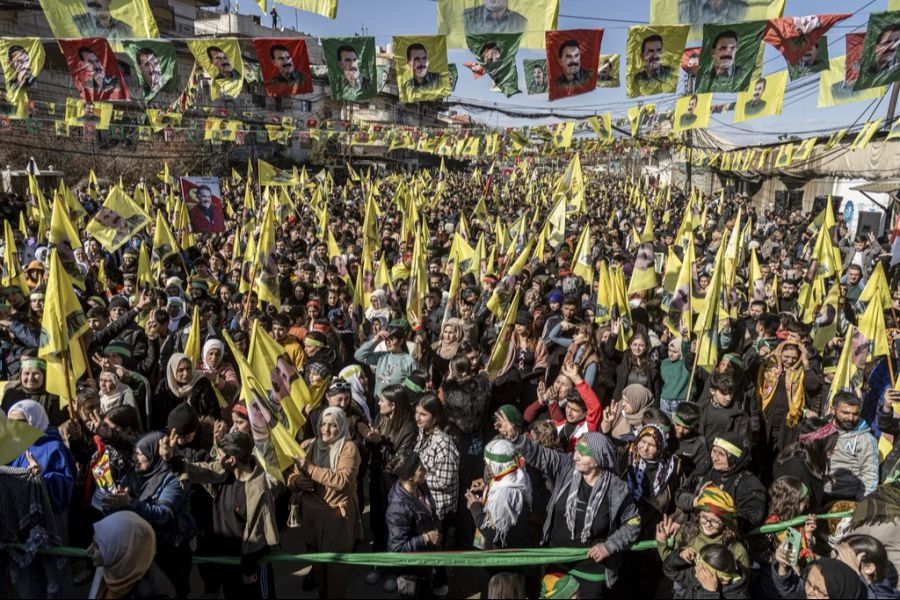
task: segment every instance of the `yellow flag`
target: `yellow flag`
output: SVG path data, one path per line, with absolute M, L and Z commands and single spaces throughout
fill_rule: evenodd
M 157 211 L 156 216 L 156 222 L 152 244 L 151 258 L 154 269 L 157 276 L 161 273 L 165 259 L 179 252 L 179 248 L 170 229 L 167 221 L 164 217 L 162 211 Z
M 881 126 L 883 119 L 880 118 L 867 122 L 859 132 L 850 147 L 853 150 L 863 149 L 871 140 L 878 131 Z
M 295 438 L 306 422 L 305 409 L 313 404 L 313 397 L 307 385 L 288 356 L 286 350 L 264 330 L 258 321 L 254 321 L 248 353 L 249 362 L 255 374 L 260 380 L 272 383 L 271 397 L 278 402 L 274 404 L 281 407 L 283 413 L 277 418 Z
M 889 310 L 892 306 L 892 301 L 891 292 L 887 282 L 883 267 L 882 262 L 878 261 L 863 290 L 857 302 L 864 304 L 873 302 L 880 305 L 883 310 Z
M 888 355 L 889 349 L 889 345 L 883 310 L 876 302 L 869 302 L 864 313 L 858 318 L 858 329 L 861 335 L 865 337 L 868 342 L 869 356 L 869 360 L 882 356 Z
M 279 169 L 267 162 L 260 159 L 258 162 L 258 171 L 259 183 L 264 186 L 278 186 L 299 185 L 299 177 L 295 178 L 292 171 Z
M 254 262 L 257 269 L 256 273 L 257 293 L 260 302 L 268 302 L 280 310 L 281 304 L 280 295 L 277 283 L 277 270 L 274 264 L 275 240 L 275 220 L 273 202 L 270 200 L 266 207 L 260 234 L 257 244 Z
M 886 86 L 867 89 L 858 91 L 854 90 L 854 82 L 845 81 L 846 67 L 846 56 L 839 56 L 831 59 L 829 69 L 820 73 L 818 107 L 827 107 L 865 100 L 871 100 L 881 98 L 885 95 L 887 90 Z
M 4 265 L 3 286 L 17 286 L 21 291 L 27 298 L 31 290 L 28 285 L 18 257 L 18 251 L 14 239 L 11 226 L 9 221 L 4 220 L 4 242 L 5 246 L 4 255 Z
M 102 207 L 96 212 L 86 228 L 87 232 L 97 239 L 108 252 L 115 252 L 139 231 L 149 223 L 150 218 L 119 186 L 115 186 L 110 191 Z
M 761 117 L 781 114 L 784 95 L 788 79 L 787 69 L 760 77 L 753 81 L 750 88 L 746 91 L 738 93 L 735 105 L 735 112 L 734 121 L 739 122 Z
M 38 356 L 47 362 L 46 381 L 47 392 L 60 396 L 60 406 L 65 407 L 75 399 L 75 382 L 87 369 L 87 361 L 83 347 L 77 340 L 88 328 L 87 320 L 61 263 L 56 249 L 52 249 L 50 254 L 49 271 L 44 309 L 41 322 L 41 334 Z
M 590 287 L 593 282 L 593 275 L 594 271 L 592 258 L 591 237 L 591 230 L 587 226 L 583 231 L 575 250 L 575 255 L 573 261 L 572 270 L 575 275 L 581 277 L 585 282 L 586 286 Z
M 279 3 L 301 10 L 314 13 L 331 19 L 335 19 L 337 14 L 338 4 L 338 0 L 278 0 Z
M 699 317 L 694 325 L 694 330 L 699 338 L 697 353 L 697 366 L 711 372 L 718 362 L 719 313 L 720 303 L 720 298 L 723 288 L 724 272 L 724 256 L 725 244 L 720 244 L 715 261 L 713 273 L 710 283 L 707 287 L 704 305 Z
M 814 346 L 820 353 L 824 351 L 826 345 L 835 337 L 837 326 L 837 313 L 840 294 L 840 281 L 836 279 L 816 314 L 816 318 L 812 334 Z
M 68 216 L 65 206 L 57 193 L 54 202 L 51 219 L 49 242 L 51 246 L 59 251 L 61 262 L 72 283 L 82 290 L 85 289 L 84 275 L 76 263 L 73 250 L 82 246 L 78 235 Z
M 520 290 L 517 290 L 510 304 L 505 318 L 499 332 L 497 340 L 493 349 L 487 366 L 487 370 L 492 379 L 498 376 L 506 361 L 514 328 L 520 300 Z
M 192 365 L 196 366 L 200 362 L 201 346 L 201 331 L 199 313 L 199 308 L 196 304 L 193 309 L 191 325 L 187 339 L 185 343 L 184 353 L 191 359 Z
M 830 410 L 835 395 L 842 391 L 850 392 L 859 395 L 863 383 L 861 374 L 853 359 L 856 351 L 865 352 L 865 341 L 859 333 L 858 329 L 851 324 L 844 338 L 844 344 L 837 365 L 828 396 L 828 406 Z
M 617 350 L 624 352 L 628 347 L 629 341 L 633 331 L 631 312 L 626 291 L 624 273 L 621 267 L 610 269 L 610 277 L 613 293 L 612 297 L 611 316 L 614 320 L 619 319 L 619 328 L 616 345 Z
M 211 79 L 210 92 L 211 97 L 214 101 L 222 94 L 233 98 L 238 96 L 242 90 L 244 75 L 244 66 L 241 48 L 237 39 L 219 38 L 215 39 L 190 39 L 185 41 L 198 63 Z

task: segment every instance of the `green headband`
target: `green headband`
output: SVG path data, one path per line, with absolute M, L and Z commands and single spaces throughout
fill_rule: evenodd
M 712 446 L 717 446 L 724 450 L 735 457 L 739 458 L 743 455 L 743 450 L 737 446 L 726 440 L 722 438 L 715 438 Z
M 403 382 L 403 386 L 417 393 L 424 393 L 426 390 L 408 378 L 405 378 Z
M 500 463 L 514 462 L 515 456 L 511 454 L 495 454 L 484 449 L 484 458 L 493 462 Z
M 41 370 L 46 370 L 46 363 L 43 359 L 37 358 L 29 358 L 22 361 L 21 364 L 22 368 L 37 368 Z
M 324 347 L 325 345 L 324 343 L 316 339 L 310 337 L 306 337 L 305 339 L 304 337 L 303 343 L 315 347 Z
M 575 449 L 581 454 L 586 456 L 593 457 L 593 453 L 589 445 L 586 442 L 580 441 L 576 443 Z
M 691 429 L 695 427 L 688 424 L 676 414 L 673 414 L 672 419 L 675 424 Z

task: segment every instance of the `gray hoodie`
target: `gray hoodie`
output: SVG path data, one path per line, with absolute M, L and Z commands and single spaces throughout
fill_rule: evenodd
M 878 483 L 878 459 L 877 442 L 865 421 L 861 418 L 857 427 L 850 431 L 840 431 L 836 447 L 830 458 L 830 474 L 833 480 L 826 485 L 825 489 L 828 494 L 837 498 L 858 500 L 874 491 Z

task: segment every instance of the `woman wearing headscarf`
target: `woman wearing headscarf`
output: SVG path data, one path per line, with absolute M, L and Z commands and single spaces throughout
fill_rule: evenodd
M 451 359 L 457 354 L 465 336 L 464 323 L 460 318 L 450 318 L 442 325 L 440 339 L 432 345 L 433 352 L 432 371 L 432 382 L 435 389 L 440 387 L 442 381 L 449 373 Z
M 306 453 L 297 461 L 286 481 L 292 492 L 301 492 L 302 514 L 301 529 L 308 552 L 353 552 L 356 541 L 363 537 L 356 488 L 360 457 L 356 446 L 349 438 L 347 420 L 343 410 L 337 407 L 330 407 L 323 411 L 319 424 L 317 437 L 301 444 Z M 348 565 L 336 564 L 320 565 L 312 567 L 320 598 L 341 598 L 345 597 L 350 569 Z
M 190 580 L 192 552 L 189 543 L 198 531 L 189 509 L 189 493 L 177 476 L 171 472 L 159 453 L 159 443 L 165 434 L 158 432 L 151 432 L 140 438 L 135 445 L 135 469 L 125 477 L 117 490 L 105 496 L 103 502 L 106 512 L 124 509 L 133 511 L 151 524 L 156 534 L 157 548 L 156 561 L 174 586 L 179 597 L 186 597 L 190 589 Z
M 616 439 L 629 439 L 641 428 L 644 414 L 653 404 L 653 395 L 649 389 L 639 384 L 632 384 L 625 387 L 622 391 L 622 398 L 620 402 L 615 402 L 607 408 L 608 415 L 604 415 L 603 425 L 609 424 L 608 435 Z M 605 417 L 610 416 L 611 420 Z
M 2 402 L 2 409 L 9 413 L 12 406 L 22 400 L 32 400 L 40 404 L 47 414 L 51 425 L 60 426 L 68 417 L 68 413 L 60 406 L 59 397 L 48 392 L 46 388 L 46 361 L 32 356 L 22 356 L 18 375 L 14 381 L 10 381 L 3 391 Z M 18 344 L 13 344 L 14 349 Z
M 46 515 L 55 521 L 59 540 L 65 545 L 68 541 L 68 513 L 75 481 L 76 471 L 74 459 L 60 436 L 56 427 L 50 425 L 47 414 L 41 405 L 32 400 L 22 400 L 12 405 L 8 412 L 8 420 L 25 422 L 44 434 L 7 466 L 26 470 L 34 476 L 39 476 L 47 492 L 52 516 Z M 18 567 L 14 561 L 10 564 L 11 579 L 20 597 L 64 597 L 72 595 L 70 567 L 68 561 L 49 558 L 45 560 L 36 560 L 24 568 Z
M 188 404 L 201 416 L 210 416 L 216 419 L 220 418 L 220 407 L 210 381 L 195 369 L 189 357 L 182 353 L 175 353 L 169 359 L 166 369 L 166 377 L 159 383 L 155 397 L 153 415 L 151 415 L 151 429 L 160 430 L 166 426 L 166 419 L 170 411 L 183 402 Z
M 374 319 L 379 320 L 383 326 L 391 320 L 391 311 L 386 292 L 382 289 L 376 289 L 371 293 L 370 300 L 370 305 L 365 312 L 365 319 L 370 322 Z
M 599 432 L 587 432 L 578 442 L 572 455 L 545 448 L 520 434 L 503 412 L 497 413 L 497 424 L 500 435 L 509 440 L 528 465 L 532 465 L 553 480 L 553 489 L 543 529 L 542 543 L 556 547 L 582 547 L 588 549 L 588 558 L 582 561 L 559 566 L 556 570 L 574 575 L 578 581 L 581 596 L 588 598 L 602 597 L 604 584 L 591 575 L 605 575 L 606 586 L 611 586 L 615 583 L 621 562 L 619 554 L 627 549 L 638 537 L 640 530 L 638 510 L 626 482 L 617 476 L 617 459 L 614 443 L 609 437 Z
M 225 345 L 220 339 L 209 338 L 202 347 L 201 357 L 200 372 L 209 379 L 213 387 L 226 404 L 232 404 L 237 398 L 240 383 L 236 372 L 233 366 L 224 360 L 225 352 Z
M 823 558 L 811 563 L 803 574 L 785 555 L 784 547 L 779 547 L 775 554 L 776 561 L 772 567 L 776 587 L 781 598 L 849 599 L 853 600 L 867 598 L 866 587 L 855 570 L 841 560 L 830 558 Z
M 113 370 L 103 370 L 100 374 L 98 378 L 100 397 L 100 409 L 101 415 L 118 406 L 128 406 L 133 407 L 136 411 L 139 410 L 136 402 L 134 398 L 134 394 L 130 387 L 123 383 Z
M 128 598 L 175 598 L 175 590 L 164 574 L 153 563 L 157 552 L 156 537 L 153 529 L 147 521 L 131 511 L 114 512 L 94 524 L 93 542 L 86 551 L 94 565 L 100 568 L 100 586 L 95 598 L 105 600 Z
M 365 423 L 372 424 L 372 416 L 368 391 L 369 390 L 368 379 L 366 373 L 360 365 L 349 365 L 341 370 L 338 376 L 346 381 L 350 384 L 352 399 L 365 416 Z

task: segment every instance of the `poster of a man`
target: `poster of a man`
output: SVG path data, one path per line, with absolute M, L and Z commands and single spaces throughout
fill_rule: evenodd
M 223 50 L 216 46 L 211 46 L 206 49 L 207 55 L 213 66 L 217 69 L 217 73 L 214 79 L 235 80 L 239 80 L 241 75 L 233 66 L 227 55 Z
M 344 89 L 349 90 L 360 91 L 368 88 L 369 82 L 367 78 L 362 76 L 359 65 L 358 52 L 353 46 L 347 45 L 342 45 L 337 50 L 337 59 L 343 73 L 344 79 Z
M 694 124 L 698 118 L 696 111 L 699 99 L 697 94 L 693 94 L 689 99 L 685 113 L 679 117 L 679 126 L 682 128 L 687 128 Z
M 645 84 L 665 81 L 671 75 L 672 67 L 662 64 L 663 47 L 664 41 L 661 35 L 655 34 L 643 39 L 641 47 L 641 52 L 642 68 L 634 76 L 636 86 L 640 87 Z
M 116 92 L 121 86 L 119 79 L 115 76 L 107 75 L 102 61 L 95 51 L 91 47 L 84 46 L 78 49 L 78 55 L 81 62 L 81 70 L 83 74 L 82 84 L 83 88 L 89 95 L 104 96 Z
M 154 96 L 161 90 L 165 83 L 163 79 L 161 62 L 156 54 L 152 49 L 144 47 L 138 50 L 136 54 L 138 68 L 141 75 L 142 87 L 145 98 Z
M 571 39 L 561 43 L 558 52 L 558 61 L 561 71 L 561 75 L 557 79 L 555 83 L 557 87 L 563 88 L 574 87 L 580 87 L 590 80 L 592 73 L 581 67 L 581 49 L 577 40 Z
M 758 79 L 754 86 L 753 94 L 750 100 L 745 103 L 744 112 L 747 115 L 752 115 L 757 114 L 765 110 L 767 105 L 766 100 L 762 97 L 765 92 L 767 84 L 767 78 L 763 77 Z
M 413 77 L 406 82 L 407 88 L 414 90 L 418 89 L 427 90 L 439 88 L 443 85 L 439 74 L 428 70 L 429 64 L 427 50 L 423 44 L 413 43 L 408 46 L 406 50 L 406 56 L 408 65 Z
M 679 22 L 683 23 L 700 24 L 712 23 L 721 24 L 740 22 L 746 19 L 749 4 L 744 0 L 678 0 L 678 8 Z
M 193 206 L 189 209 L 189 215 L 192 231 L 196 233 L 224 232 L 224 215 L 218 181 L 216 177 L 181 177 L 181 190 L 186 203 Z
M 266 82 L 268 84 L 281 85 L 302 86 L 304 82 L 304 74 L 296 69 L 289 49 L 283 45 L 277 44 L 272 46 L 269 53 L 271 59 L 278 71 L 276 75 Z
M 619 87 L 620 83 L 619 67 L 620 63 L 620 54 L 600 55 L 600 65 L 598 69 L 597 86 L 606 88 Z
M 489 42 L 481 48 L 479 55 L 482 63 L 486 64 L 501 61 L 501 50 L 496 42 Z
M 788 70 L 791 80 L 795 80 L 819 72 L 829 69 L 828 41 L 826 37 L 821 37 L 817 43 L 806 50 L 798 62 L 794 65 L 788 64 Z
M 874 59 L 870 68 L 873 74 L 881 76 L 886 74 L 890 75 L 892 72 L 900 70 L 900 57 L 898 57 L 898 49 L 900 49 L 900 22 L 896 22 L 890 24 L 879 32 L 876 39 Z
M 31 60 L 25 48 L 18 45 L 14 45 L 9 48 L 7 55 L 8 61 L 14 72 L 15 78 L 7 83 L 8 87 L 13 90 L 30 87 L 36 79 L 32 70 Z
M 529 93 L 543 93 L 547 91 L 547 80 L 545 70 L 543 66 L 539 64 L 535 64 L 533 68 L 533 85 L 529 89 Z
M 78 122 L 85 123 L 99 123 L 101 120 L 101 116 L 95 104 L 91 102 L 85 102 L 82 114 L 76 119 Z
M 509 0 L 484 0 L 480 5 L 464 10 L 463 15 L 466 34 L 493 33 L 514 33 L 526 31 L 528 20 L 525 16 L 509 8 Z
M 72 18 L 75 25 L 84 37 L 103 37 L 109 39 L 122 39 L 134 37 L 134 33 L 131 27 L 126 23 L 113 17 L 110 11 L 111 0 L 85 0 L 84 6 L 87 12 Z

